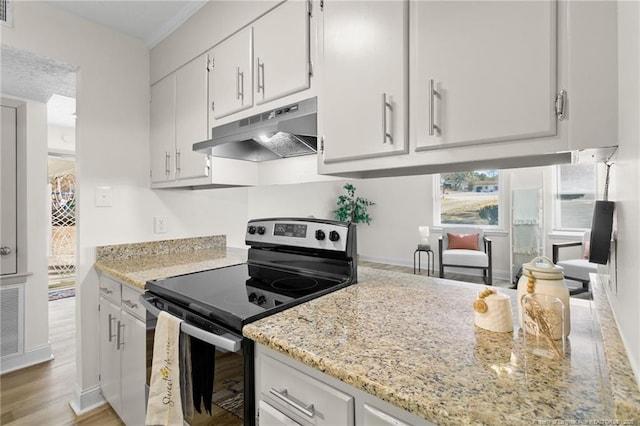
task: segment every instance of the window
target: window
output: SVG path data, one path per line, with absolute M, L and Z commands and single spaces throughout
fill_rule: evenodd
M 456 224 L 482 226 L 500 226 L 500 174 L 498 170 L 484 170 L 480 171 L 448 173 L 436 175 L 436 182 L 438 183 L 436 207 L 436 217 L 442 225 Z
M 594 203 L 596 196 L 596 164 L 568 164 L 557 166 L 556 171 L 555 224 L 556 229 L 569 230 L 582 230 L 589 229 L 591 225 Z

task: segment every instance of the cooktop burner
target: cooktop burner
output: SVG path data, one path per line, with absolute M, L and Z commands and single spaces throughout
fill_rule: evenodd
M 221 318 L 239 329 L 244 324 L 262 317 L 267 312 L 293 305 L 333 290 L 348 282 L 324 277 L 313 277 L 300 273 L 296 273 L 273 268 L 244 264 L 236 265 L 158 280 L 148 281 L 147 286 L 148 290 L 157 295 L 174 301 L 194 312 L 212 318 Z

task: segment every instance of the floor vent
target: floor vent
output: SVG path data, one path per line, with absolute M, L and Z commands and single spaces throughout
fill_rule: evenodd
M 23 317 L 22 312 L 23 298 L 22 296 L 23 288 L 22 284 L 15 286 L 9 286 L 3 287 L 0 291 L 0 356 L 3 357 L 10 355 L 18 354 L 22 352 L 22 321 Z

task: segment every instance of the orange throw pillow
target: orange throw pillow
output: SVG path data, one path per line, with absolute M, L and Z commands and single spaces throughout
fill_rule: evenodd
M 458 249 L 479 250 L 478 245 L 478 234 L 457 234 L 447 233 L 448 243 L 448 249 Z

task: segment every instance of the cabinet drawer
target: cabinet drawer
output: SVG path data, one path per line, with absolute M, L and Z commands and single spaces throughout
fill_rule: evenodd
M 121 284 L 114 280 L 103 275 L 99 279 L 99 287 L 100 295 L 105 298 L 112 302 L 118 306 L 120 306 L 121 296 Z
M 352 396 L 343 393 L 298 370 L 269 357 L 264 357 L 261 364 L 260 381 L 260 390 L 264 399 L 285 414 L 291 413 L 309 423 L 315 425 L 354 425 L 354 401 Z
M 122 308 L 141 320 L 144 321 L 146 317 L 146 311 L 145 309 L 138 300 L 141 293 L 123 284 L 122 289 Z

